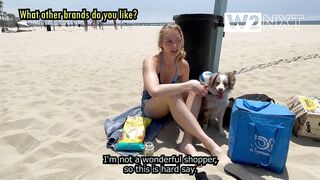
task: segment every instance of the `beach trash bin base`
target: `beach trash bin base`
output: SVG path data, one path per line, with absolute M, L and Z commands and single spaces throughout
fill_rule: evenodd
M 51 25 L 46 25 L 47 31 L 51 31 Z

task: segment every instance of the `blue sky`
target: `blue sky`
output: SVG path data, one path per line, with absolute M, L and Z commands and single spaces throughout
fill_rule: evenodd
M 26 8 L 44 10 L 51 7 L 54 10 L 60 10 L 63 8 L 67 8 L 70 10 L 80 10 L 83 8 L 87 8 L 90 12 L 93 8 L 97 8 L 102 11 L 113 10 L 118 10 L 118 8 L 126 8 L 130 9 L 137 8 L 139 12 L 137 22 L 165 22 L 172 21 L 173 15 L 187 13 L 213 13 L 214 9 L 214 0 L 109 0 L 105 1 L 101 0 L 4 0 L 4 11 L 10 12 L 18 15 L 17 9 L 22 8 Z M 320 0 L 228 0 L 227 12 L 260 12 L 267 15 L 276 14 L 304 14 L 305 20 L 320 20 Z

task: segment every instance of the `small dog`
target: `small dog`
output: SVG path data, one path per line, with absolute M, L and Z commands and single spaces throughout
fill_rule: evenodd
M 223 127 L 223 117 L 227 106 L 229 101 L 228 98 L 229 94 L 235 85 L 236 79 L 235 77 L 236 71 L 232 71 L 234 72 L 222 73 L 217 73 L 209 79 L 208 84 L 208 93 L 206 97 L 204 99 L 204 110 L 203 129 L 207 129 L 207 127 L 211 118 L 216 118 L 218 122 L 218 125 L 219 131 L 222 135 L 226 135 L 225 134 Z

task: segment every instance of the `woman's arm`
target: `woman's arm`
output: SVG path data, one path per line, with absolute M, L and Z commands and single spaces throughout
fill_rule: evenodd
M 183 58 L 179 64 L 179 82 L 181 82 L 181 83 L 189 81 L 189 77 L 190 69 L 188 62 L 184 59 Z

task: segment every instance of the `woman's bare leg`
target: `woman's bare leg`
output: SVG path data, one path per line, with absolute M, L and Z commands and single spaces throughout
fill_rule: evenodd
M 166 97 L 158 98 L 153 98 L 147 101 L 145 105 L 145 113 L 147 117 L 154 118 L 158 118 L 164 116 L 166 111 L 170 110 L 171 114 L 172 114 L 174 119 L 180 126 L 182 128 L 192 136 L 197 138 L 201 142 L 202 142 L 211 154 L 217 156 L 221 160 L 228 160 L 229 158 L 223 152 L 221 148 L 209 137 L 206 134 L 202 129 L 194 116 L 190 111 L 186 105 L 183 99 L 180 95 L 175 96 Z M 190 141 L 188 138 L 184 141 Z
M 148 100 L 145 106 L 145 115 L 151 118 L 159 118 L 164 116 L 169 113 L 170 110 L 166 99 L 162 98 L 153 98 L 149 100 Z M 193 145 L 193 139 L 192 135 L 185 131 L 184 132 L 183 139 L 179 146 L 179 150 L 184 153 L 189 155 L 193 155 L 193 156 L 197 155 L 197 151 Z M 193 100 L 196 96 L 195 93 L 191 92 L 189 93 L 187 92 L 182 94 L 183 98 L 187 105 L 188 109 L 190 109 L 196 118 L 197 117 L 199 112 L 200 106 L 198 109 L 196 101 L 194 104 Z M 202 97 L 198 96 L 200 99 L 196 100 L 200 100 L 200 104 L 201 102 L 201 98 Z M 153 110 L 156 109 L 156 111 Z
M 229 159 L 223 152 L 221 148 L 209 137 L 206 134 L 202 129 L 196 119 L 187 107 L 183 100 L 180 96 L 175 96 L 170 98 L 169 99 L 169 105 L 170 111 L 172 114 L 176 122 L 187 132 L 194 137 L 195 137 L 204 144 L 204 145 L 210 153 L 211 154 L 217 156 L 220 160 Z
M 197 96 L 194 92 L 190 92 L 187 94 L 186 101 L 186 105 L 195 118 L 197 119 L 200 110 L 202 98 L 201 96 Z M 186 131 L 184 131 L 184 135 L 181 143 L 179 147 L 179 150 L 184 153 L 189 155 L 196 156 L 197 154 L 197 152 L 193 144 L 193 136 Z

